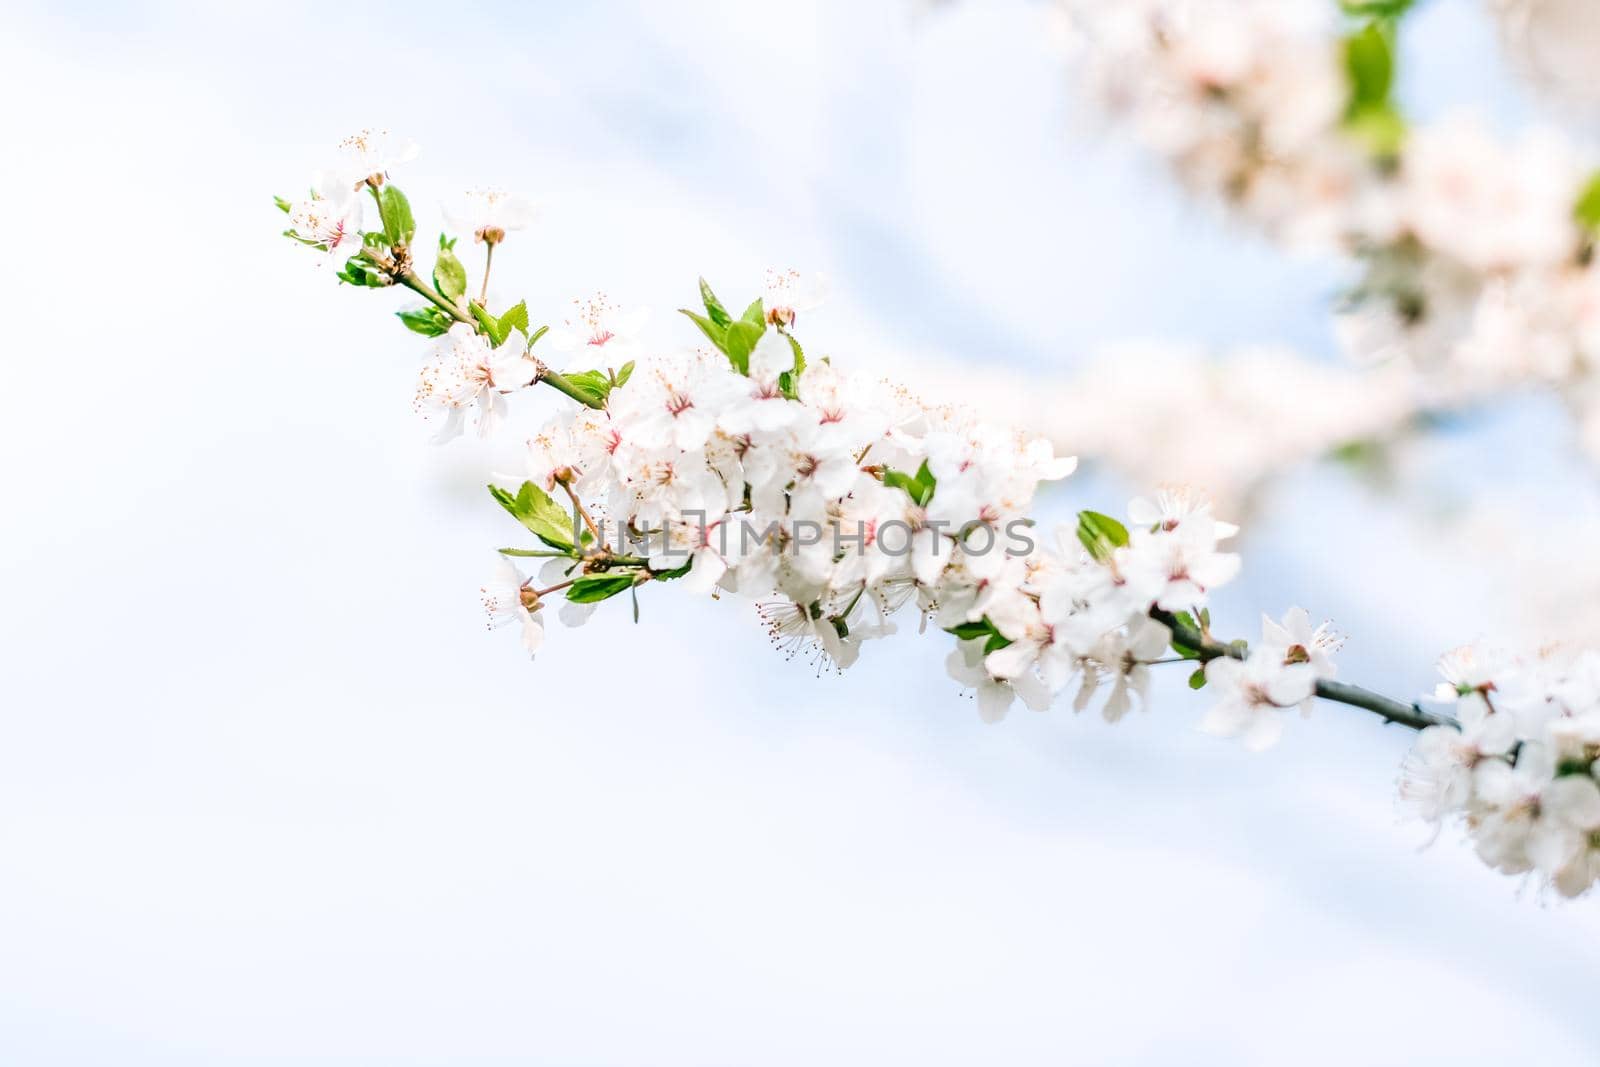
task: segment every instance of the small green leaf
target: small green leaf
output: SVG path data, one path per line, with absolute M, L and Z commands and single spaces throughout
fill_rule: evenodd
M 963 640 L 986 638 L 994 632 L 991 622 L 986 618 L 973 622 L 965 622 L 950 628 L 945 631 Z
M 683 577 L 689 573 L 693 565 L 693 559 L 678 567 L 669 570 L 659 571 L 652 571 L 652 576 L 657 579 L 662 580 L 671 580 Z
M 503 332 L 502 341 L 509 336 L 510 332 L 514 329 L 526 335 L 529 327 L 529 317 L 525 301 L 520 301 L 498 317 L 499 324 Z
M 1600 173 L 1596 173 L 1585 185 L 1574 207 L 1574 214 L 1577 221 L 1586 228 L 1595 231 L 1600 231 Z
M 1390 40 L 1377 23 L 1370 23 L 1362 29 L 1347 37 L 1344 42 L 1345 69 L 1350 83 L 1350 105 L 1352 110 L 1384 104 L 1388 102 L 1393 80 L 1394 68 Z
M 556 549 L 565 551 L 573 549 L 573 521 L 567 511 L 533 482 L 524 482 L 515 495 L 497 486 L 489 486 L 490 493 L 507 511 L 546 544 Z
M 932 498 L 937 485 L 936 480 L 929 467 L 928 463 L 925 459 L 917 471 L 915 478 L 919 494 L 918 505 L 925 506 Z
M 547 324 L 540 327 L 529 335 L 527 341 L 527 346 L 530 350 L 533 345 L 539 341 L 549 330 L 549 326 Z
M 765 327 L 766 323 L 765 312 L 762 299 L 758 298 L 748 306 L 741 317 L 742 321 Z
M 559 550 L 527 549 L 511 547 L 497 549 L 500 554 L 507 556 L 526 558 L 558 558 L 563 554 Z
M 1346 15 L 1359 18 L 1368 18 L 1393 20 L 1402 17 L 1413 5 L 1415 0 L 1341 0 L 1340 7 Z
M 273 199 L 275 204 L 279 210 L 287 214 L 292 211 L 292 205 L 290 201 L 280 197 L 274 196 Z
M 423 307 L 397 312 L 397 317 L 411 330 L 422 335 L 432 337 L 440 336 L 448 332 L 455 320 L 431 304 Z
M 1091 511 L 1084 511 L 1079 513 L 1080 525 L 1085 525 L 1118 547 L 1125 547 L 1129 542 L 1129 534 L 1124 524 L 1109 516 Z
M 617 372 L 615 376 L 615 387 L 619 388 L 625 385 L 631 377 L 635 367 L 635 361 L 630 360 L 621 367 Z
M 726 324 L 720 324 L 697 313 L 688 309 L 679 309 L 681 314 L 683 314 L 695 322 L 705 336 L 720 350 L 724 350 Z
M 496 348 L 504 337 L 500 334 L 498 320 L 481 305 L 475 302 L 469 302 L 469 310 L 488 335 Z
M 914 475 L 908 475 L 903 472 L 889 468 L 885 469 L 882 476 L 883 484 L 892 488 L 902 488 L 918 507 L 925 507 L 932 498 L 936 487 L 936 481 L 925 460 Z
M 444 244 L 441 237 L 441 245 L 437 255 L 433 271 L 433 281 L 439 292 L 449 301 L 457 302 L 465 295 L 467 284 L 467 275 L 465 267 L 449 246 Z
M 584 394 L 584 403 L 594 406 L 604 403 L 613 387 L 610 379 L 598 369 L 580 372 L 563 374 L 564 378 Z
M 1384 160 L 1396 158 L 1403 144 L 1406 132 L 1405 120 L 1392 105 L 1384 104 L 1379 106 L 1362 108 L 1350 114 L 1345 120 L 1344 127 L 1347 133 L 1363 145 L 1372 156 Z
M 1394 81 L 1394 55 L 1392 39 L 1392 25 L 1381 18 L 1375 18 L 1362 29 L 1346 37 L 1343 43 L 1344 65 L 1349 85 L 1349 97 L 1344 122 L 1346 130 L 1365 145 L 1372 154 L 1379 157 L 1393 157 L 1398 151 L 1405 136 L 1405 122 L 1391 98 Z
M 633 575 L 627 574 L 591 576 L 578 579 L 568 589 L 566 595 L 568 600 L 575 603 L 594 603 L 608 599 L 629 589 L 634 585 L 635 579 Z
M 722 348 L 732 364 L 741 374 L 748 375 L 750 353 L 759 341 L 765 331 L 765 327 L 745 320 L 730 323 L 727 327 Z
M 793 373 L 797 377 L 805 370 L 806 364 L 804 352 L 798 340 L 790 333 L 785 330 L 783 335 L 789 343 L 794 357 L 794 364 Z
M 1078 538 L 1093 559 L 1102 562 L 1109 560 L 1116 548 L 1127 545 L 1129 541 L 1128 531 L 1118 520 L 1094 511 L 1079 512 Z
M 710 321 L 720 327 L 726 327 L 732 320 L 730 315 L 711 289 L 706 281 L 703 277 L 699 279 L 699 287 L 704 306 Z
M 383 222 L 385 235 L 391 245 L 405 245 L 411 242 L 415 233 L 415 223 L 409 203 L 404 194 L 394 184 L 385 184 L 379 197 L 380 214 Z
M 475 302 L 469 302 L 469 309 L 489 337 L 492 347 L 498 347 L 504 343 L 515 328 L 526 332 L 528 319 L 525 302 L 520 302 L 499 316 L 492 315 L 481 305 Z
M 350 258 L 336 276 L 341 282 L 360 287 L 382 288 L 394 284 L 388 275 L 380 271 L 370 261 L 358 256 Z
M 1188 680 L 1189 687 L 1193 690 L 1198 690 L 1204 687 L 1207 681 L 1204 667 L 1196 669 L 1190 676 Z
M 984 656 L 1004 648 L 1010 646 L 1013 642 L 996 631 L 990 635 L 984 647 Z

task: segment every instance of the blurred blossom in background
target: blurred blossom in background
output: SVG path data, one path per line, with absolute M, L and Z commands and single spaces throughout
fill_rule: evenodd
M 383 296 L 339 290 L 286 247 L 270 194 L 297 190 L 344 134 L 369 124 L 406 132 L 425 153 L 405 184 L 427 227 L 459 189 L 490 183 L 534 196 L 542 218 L 495 263 L 496 283 L 550 321 L 593 290 L 654 311 L 653 336 L 692 339 L 674 319 L 702 273 L 734 300 L 774 265 L 829 272 L 831 296 L 804 324 L 807 347 L 859 368 L 955 363 L 972 380 L 1068 372 L 1108 344 L 1140 339 L 1287 344 L 1332 357 L 1328 305 L 1345 277 L 1218 221 L 1074 102 L 1044 4 L 819 4 L 95 5 L 14 8 L 0 50 L 7 217 L 3 569 L 0 730 L 0 1062 L 24 1064 L 961 1063 L 1271 1064 L 1597 1062 L 1600 922 L 1592 900 L 1541 908 L 1446 837 L 1419 857 L 1426 830 L 1396 814 L 1392 784 L 1410 737 L 1351 710 L 1324 705 L 1264 758 L 1198 734 L 1181 672 L 1162 679 L 1151 711 L 1114 728 L 1063 708 L 986 727 L 944 674 L 940 644 L 891 639 L 838 678 L 775 657 L 740 603 L 647 597 L 638 628 L 618 609 L 531 667 L 503 634 L 484 636 L 476 589 L 506 525 L 482 490 L 482 472 L 516 464 L 474 440 L 432 449 L 409 408 L 418 351 Z M 1216 607 L 1221 632 L 1253 632 L 1255 606 L 1303 603 L 1348 633 L 1340 675 L 1400 695 L 1431 688 L 1437 651 L 1484 633 L 1535 635 L 1593 610 L 1519 531 L 1600 520 L 1592 481 L 1553 402 L 1532 396 L 1452 426 L 1406 454 L 1397 498 L 1334 466 L 1311 467 L 1258 502 L 1243 576 Z M 1425 117 L 1464 103 L 1505 124 L 1534 111 L 1480 4 L 1435 0 L 1407 26 L 1404 96 Z M 1043 497 L 1044 524 L 1145 490 L 1089 472 Z M 1472 499 L 1491 506 L 1468 524 L 1438 525 Z

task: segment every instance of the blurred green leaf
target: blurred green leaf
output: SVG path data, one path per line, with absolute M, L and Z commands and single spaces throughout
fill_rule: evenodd
M 432 305 L 426 305 L 422 307 L 398 312 L 397 316 L 411 331 L 430 337 L 440 336 L 448 332 L 454 321 L 451 317 Z

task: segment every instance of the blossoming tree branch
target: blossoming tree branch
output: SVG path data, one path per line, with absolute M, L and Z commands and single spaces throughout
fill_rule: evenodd
M 605 604 L 651 596 L 665 583 L 693 596 L 724 592 L 750 598 L 777 648 L 823 669 L 843 669 L 906 616 L 952 641 L 948 672 L 975 693 L 982 718 L 998 722 L 1017 700 L 1039 711 L 1068 694 L 1079 711 L 1095 702 L 1110 722 L 1144 702 L 1152 669 L 1182 669 L 1210 701 L 1201 727 L 1260 750 L 1320 697 L 1420 731 L 1403 789 L 1433 820 L 1463 816 L 1486 860 L 1508 873 L 1532 872 L 1564 894 L 1578 894 L 1600 876 L 1600 656 L 1520 661 L 1470 649 L 1450 655 L 1434 709 L 1335 680 L 1336 636 L 1300 608 L 1265 623 L 1259 642 L 1227 640 L 1211 632 L 1209 601 L 1240 569 L 1240 557 L 1224 547 L 1238 528 L 1215 517 L 1203 496 L 1173 487 L 1131 503 L 1122 518 L 1091 510 L 1047 540 L 1026 517 L 1039 484 L 1068 477 L 1076 466 L 1043 440 L 980 421 L 956 407 L 925 404 L 903 387 L 853 374 L 804 348 L 798 328 L 817 300 L 810 283 L 793 272 L 770 273 L 763 294 L 736 312 L 703 281 L 683 327 L 698 346 L 660 350 L 643 344 L 634 318 L 600 296 L 580 302 L 560 327 L 534 326 L 526 304 L 487 306 L 492 266 L 533 214 L 525 199 L 497 191 L 473 191 L 445 211 L 452 233 L 421 241 L 408 198 L 389 178 L 415 146 L 369 130 L 347 140 L 304 198 L 277 201 L 290 222 L 286 235 L 352 288 L 404 290 L 414 301 L 396 314 L 406 329 L 431 340 L 414 404 L 444 442 L 473 422 L 480 435 L 501 429 L 511 396 L 545 386 L 558 410 L 527 443 L 525 479 L 489 491 L 525 535 L 523 544 L 502 548 L 482 598 L 492 626 L 515 625 L 528 654 L 541 649 L 550 613 L 575 626 Z
M 1540 127 L 1508 140 L 1468 114 L 1425 123 L 1408 117 L 1396 88 L 1408 0 L 1056 0 L 1068 29 L 1070 64 L 1092 106 L 1167 164 L 1186 190 L 1231 218 L 1277 238 L 1287 251 L 1348 261 L 1358 279 L 1332 311 L 1345 362 L 1317 359 L 1276 344 L 1215 353 L 1186 339 L 1115 345 L 1054 375 L 993 370 L 979 382 L 960 365 L 918 355 L 907 367 L 925 397 L 957 396 L 979 411 L 1050 438 L 1058 449 L 1089 458 L 1136 485 L 1175 480 L 1203 489 L 1220 512 L 1246 518 L 1277 481 L 1310 462 L 1333 459 L 1394 489 L 1390 478 L 1409 446 L 1532 388 L 1555 393 L 1575 418 L 1574 441 L 1600 461 L 1600 270 L 1593 253 L 1600 222 L 1600 184 L 1592 154 L 1559 130 Z M 1579 41 L 1572 58 L 1591 56 L 1600 17 L 1580 0 L 1487 0 L 1521 68 L 1551 59 L 1550 40 Z M 1569 602 L 1576 587 L 1600 590 L 1595 570 L 1575 576 L 1570 553 L 1544 564 L 1532 553 L 1518 568 L 1538 573 L 1526 601 L 1542 601 L 1567 635 L 1591 641 L 1600 622 Z M 1476 500 L 1449 520 L 1458 539 L 1501 541 L 1508 521 L 1492 500 Z M 1596 100 L 1586 68 L 1568 66 L 1566 88 Z M 1205 435 L 1175 431 L 1200 407 L 1215 414 Z M 1559 535 L 1576 542 L 1585 535 L 1582 521 L 1568 520 Z

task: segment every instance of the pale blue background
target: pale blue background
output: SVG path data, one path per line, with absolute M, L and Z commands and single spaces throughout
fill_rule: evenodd
M 986 727 L 942 674 L 943 643 L 905 636 L 874 647 L 850 676 L 819 681 L 770 653 L 748 605 L 651 594 L 637 629 L 615 608 L 529 666 L 506 633 L 484 636 L 476 594 L 493 546 L 515 538 L 478 485 L 511 451 L 428 447 L 408 408 L 417 346 L 392 322 L 390 295 L 340 291 L 279 240 L 269 194 L 290 192 L 349 129 L 388 124 L 425 144 L 402 183 L 423 210 L 464 183 L 511 183 L 547 202 L 542 227 L 508 245 L 498 281 L 549 315 L 596 286 L 668 317 L 701 272 L 744 300 L 769 264 L 830 271 L 836 296 L 804 325 L 808 344 L 863 367 L 879 352 L 1060 371 L 1100 342 L 1141 335 L 1330 346 L 1324 310 L 1339 276 L 1228 229 L 1178 195 L 1156 167 L 1074 110 L 1041 6 L 1025 3 L 638 3 L 152 5 L 13 8 L 0 49 L 6 254 L 0 431 L 6 514 L 0 537 L 0 1062 L 11 1064 L 1118 1064 L 1596 1063 L 1597 904 L 1548 906 L 1483 868 L 1452 836 L 1420 854 L 1426 831 L 1396 813 L 1392 787 L 1409 735 L 1327 706 L 1263 757 L 1194 732 L 1201 706 L 1174 675 L 1153 711 L 1114 728 L 1063 710 Z M 1256 610 L 1303 603 L 1347 629 L 1346 675 L 1403 694 L 1431 685 L 1431 659 L 1515 612 L 1478 558 L 1409 512 L 1326 470 L 1273 497 L 1218 612 L 1228 630 L 1253 631 Z M 1455 492 L 1517 492 L 1535 517 L 1593 510 L 1565 458 L 1565 426 L 1539 400 L 1455 432 L 1433 456 Z M 1475 3 L 1439 0 L 1417 21 L 1410 99 L 1426 110 L 1460 99 L 1519 115 Z M 1083 476 L 1041 505 L 1048 516 L 1119 504 L 1130 488 Z

